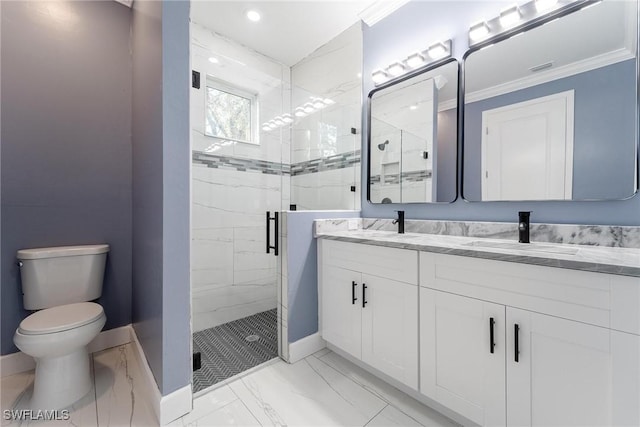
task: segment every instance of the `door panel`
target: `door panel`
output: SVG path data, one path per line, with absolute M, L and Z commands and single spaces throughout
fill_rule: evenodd
M 505 306 L 499 305 L 428 289 L 421 288 L 421 387 L 422 393 L 481 425 L 505 425 Z M 490 321 L 493 317 L 494 345 L 492 354 L 490 343 Z
M 362 360 L 372 366 L 413 388 L 418 390 L 418 287 L 384 278 L 362 274 L 362 281 L 366 286 L 366 304 L 362 309 Z
M 511 308 L 507 308 L 507 394 L 508 398 L 507 419 L 509 425 L 573 426 L 596 425 L 638 425 L 639 379 L 638 359 L 639 337 L 581 323 Z M 519 361 L 515 362 L 515 324 L 519 325 Z
M 361 274 L 357 272 L 325 265 L 322 272 L 321 321 L 321 334 L 324 339 L 355 357 L 360 358 L 361 354 Z M 357 300 L 353 301 L 353 292 L 354 290 Z
M 482 163 L 483 171 L 482 200 L 520 200 L 571 199 L 572 188 L 573 152 L 573 92 L 569 91 L 483 112 Z

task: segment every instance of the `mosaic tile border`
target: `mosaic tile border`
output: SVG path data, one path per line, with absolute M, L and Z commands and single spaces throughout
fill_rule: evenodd
M 286 175 L 290 174 L 290 165 L 281 163 L 262 160 L 250 159 L 228 156 L 215 155 L 198 151 L 194 151 L 192 155 L 192 163 L 205 165 L 210 168 L 215 168 L 233 170 L 244 172 L 257 172 L 272 175 Z
M 331 170 L 341 169 L 357 165 L 361 162 L 361 150 L 356 150 L 351 152 L 346 152 L 322 158 L 296 163 L 291 166 L 291 175 L 294 176 L 306 174 L 315 173 Z
M 403 182 L 419 182 L 424 181 L 432 177 L 432 170 L 422 170 L 420 171 L 403 172 L 401 175 L 397 174 L 389 174 L 385 175 L 385 182 L 381 183 L 381 175 L 375 175 L 371 177 L 371 184 L 400 184 L 400 179 Z
M 361 162 L 360 150 L 356 150 L 322 158 L 296 163 L 292 165 L 262 160 L 250 159 L 228 156 L 215 155 L 199 151 L 193 151 L 192 156 L 192 162 L 195 164 L 205 165 L 210 168 L 215 168 L 240 171 L 243 172 L 256 172 L 273 175 L 288 175 L 295 176 L 347 168 L 357 165 Z

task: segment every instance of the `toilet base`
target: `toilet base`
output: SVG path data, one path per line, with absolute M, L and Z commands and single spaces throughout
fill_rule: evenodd
M 92 384 L 88 351 L 86 345 L 69 354 L 57 357 L 47 358 L 36 358 L 36 365 L 33 395 L 30 404 L 32 410 L 57 410 L 65 408 L 79 400 L 89 392 Z

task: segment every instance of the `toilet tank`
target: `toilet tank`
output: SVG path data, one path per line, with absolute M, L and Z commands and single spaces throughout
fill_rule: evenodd
M 71 303 L 93 301 L 101 296 L 107 252 L 110 247 L 106 244 L 73 246 L 22 249 L 17 252 L 17 257 L 20 270 L 24 308 L 28 310 L 37 310 Z

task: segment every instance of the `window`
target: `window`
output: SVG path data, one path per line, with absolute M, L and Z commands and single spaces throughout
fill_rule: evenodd
M 205 122 L 205 135 L 213 137 L 247 143 L 258 144 L 257 133 L 257 96 L 246 91 L 212 79 L 208 77 L 206 91 Z

